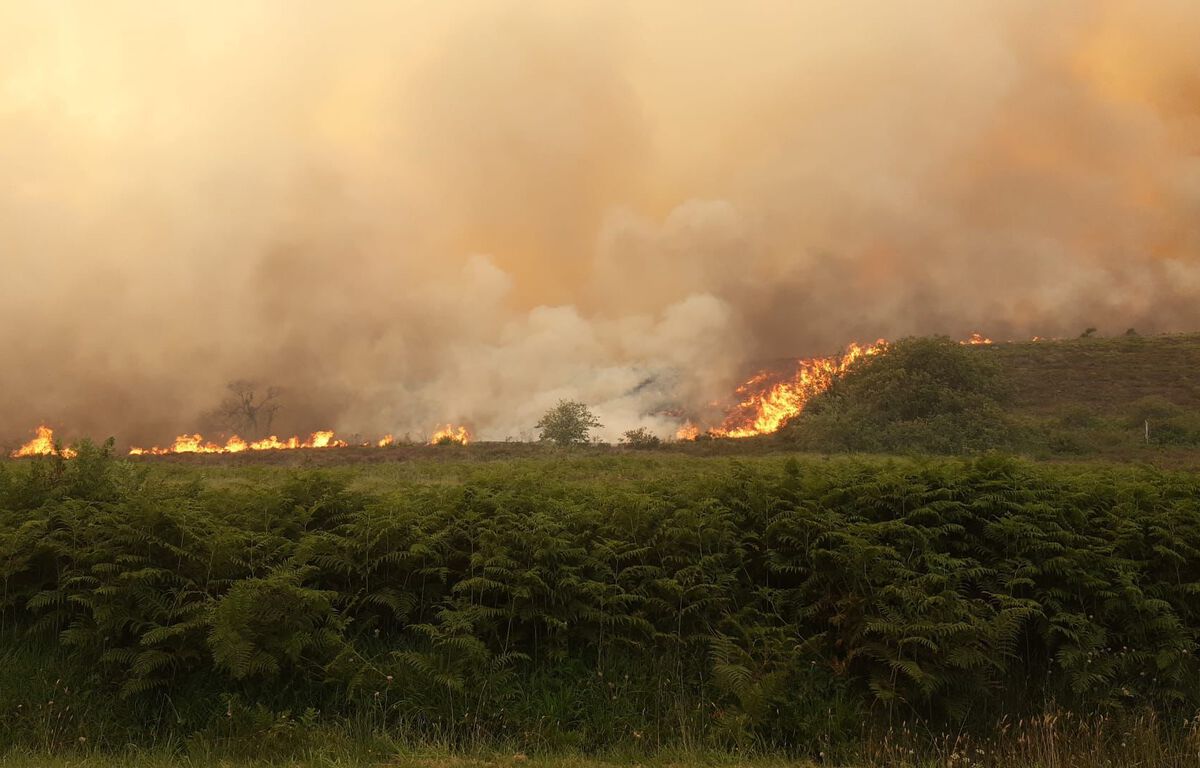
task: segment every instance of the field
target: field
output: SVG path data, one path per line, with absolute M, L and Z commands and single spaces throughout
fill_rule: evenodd
M 103 445 L 83 444 L 78 457 L 0 462 L 0 765 L 393 765 L 397 766 L 777 764 L 902 765 L 1200 765 L 1200 476 L 1196 475 L 1199 336 L 910 348 L 967 364 L 965 382 L 1004 403 L 981 432 L 1000 444 L 962 456 L 823 454 L 796 451 L 806 427 L 756 440 L 700 440 L 644 450 L 598 445 L 567 448 L 511 443 L 122 458 Z M 921 417 L 928 430 L 897 432 L 937 440 L 978 423 L 970 411 L 950 421 Z M 814 423 L 854 406 L 874 419 L 849 380 Z M 892 380 L 913 379 L 914 370 L 882 370 Z
M 946 760 L 965 743 L 994 756 L 1014 754 L 1018 744 L 993 743 L 998 722 L 1014 734 L 1035 727 L 1066 745 L 1097 728 L 1107 756 L 1121 756 L 1121 742 L 1176 755 L 1192 749 L 1191 717 L 1200 702 L 1194 656 L 1200 612 L 1200 478 L 1161 469 L 1032 463 L 1007 458 L 949 459 L 830 458 L 777 455 L 738 458 L 583 451 L 523 459 L 408 461 L 321 469 L 127 462 L 85 445 L 78 459 L 9 463 L 0 476 L 0 550 L 4 571 L 0 706 L 7 714 L 0 737 L 13 754 L 107 753 L 134 744 L 175 754 L 253 759 L 294 755 L 404 755 L 423 745 L 445 754 L 764 755 L 870 764 L 899 749 Z

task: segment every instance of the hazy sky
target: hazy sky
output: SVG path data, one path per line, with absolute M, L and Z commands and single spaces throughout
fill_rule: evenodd
M 699 407 L 724 394 L 752 360 L 832 352 L 854 339 L 981 330 L 997 338 L 1072 334 L 1094 324 L 1106 332 L 1196 330 L 1200 320 L 1200 5 L 1193 0 L 919 0 L 915 2 L 506 2 L 0 2 L 0 440 L 16 440 L 41 420 L 80 433 L 153 443 L 200 427 L 230 378 L 252 378 L 287 387 L 280 429 L 426 435 L 437 421 L 468 422 L 482 438 L 525 437 L 542 410 L 563 396 L 595 405 L 610 437 L 639 424 L 669 434 L 677 422 L 663 410 Z

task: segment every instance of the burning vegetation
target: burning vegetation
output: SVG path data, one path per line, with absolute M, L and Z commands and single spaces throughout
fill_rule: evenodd
M 69 447 L 60 449 L 54 439 L 53 429 L 44 425 L 39 425 L 36 429 L 36 436 L 19 448 L 10 453 L 10 457 L 17 458 L 47 455 L 60 455 L 66 458 L 73 458 L 77 453 Z
M 760 371 L 735 389 L 737 403 L 728 410 L 720 425 L 706 432 L 712 437 L 744 438 L 776 432 L 787 421 L 801 412 L 811 397 L 825 390 L 854 362 L 864 357 L 878 354 L 886 348 L 886 341 L 882 339 L 868 345 L 852 343 L 839 355 L 796 360 L 794 371 L 786 372 L 767 370 Z M 677 433 L 677 439 L 695 439 L 701 435 L 700 427 L 689 421 Z
M 148 448 L 132 447 L 129 452 L 130 455 L 156 455 L 190 453 L 237 453 L 249 450 L 253 451 L 345 447 L 349 445 L 346 441 L 335 439 L 333 430 L 324 430 L 312 433 L 308 438 L 303 440 L 295 436 L 282 440 L 273 435 L 257 441 L 249 442 L 236 435 L 232 436 L 222 445 L 205 441 L 201 434 L 181 435 L 169 446 Z
M 131 456 L 151 456 L 179 454 L 230 454 L 253 451 L 343 448 L 352 445 L 346 440 L 337 438 L 333 430 L 319 430 L 304 438 L 297 436 L 282 439 L 274 435 L 258 440 L 249 441 L 235 434 L 222 443 L 207 440 L 199 433 L 178 435 L 170 445 L 145 448 L 137 446 L 131 447 L 127 454 Z M 58 455 L 72 459 L 77 453 L 70 447 L 59 448 L 55 442 L 52 428 L 42 425 L 36 428 L 36 437 L 10 453 L 12 458 Z M 429 441 L 430 444 L 467 444 L 471 438 L 469 430 L 465 426 L 448 424 L 434 432 Z M 393 435 L 389 434 L 373 442 L 355 443 L 364 447 L 386 448 L 398 443 Z
M 798 359 L 790 370 L 769 369 L 761 370 L 734 389 L 735 403 L 725 409 L 724 416 L 717 426 L 705 430 L 689 419 L 676 433 L 676 439 L 691 440 L 706 435 L 710 437 L 741 438 L 776 433 L 783 425 L 803 411 L 807 403 L 816 395 L 824 391 L 856 361 L 882 353 L 889 347 L 885 338 L 868 344 L 852 342 L 838 355 Z M 993 340 L 976 332 L 958 343 L 969 346 L 994 344 Z
M 825 391 L 858 360 L 884 353 L 888 347 L 887 340 L 879 339 L 872 343 L 850 343 L 841 353 L 829 356 L 797 359 L 791 367 L 760 370 L 736 387 L 730 404 L 713 403 L 723 414 L 714 426 L 705 428 L 689 417 L 675 433 L 676 440 L 693 440 L 705 436 L 712 438 L 745 438 L 775 433 L 803 410 L 813 397 Z M 131 456 L 201 453 L 206 454 L 230 454 L 251 451 L 318 449 L 349 447 L 351 442 L 336 437 L 333 430 L 317 430 L 305 438 L 294 436 L 283 439 L 273 435 L 255 440 L 244 439 L 236 433 L 221 442 L 207 440 L 199 433 L 178 435 L 170 445 L 145 448 L 137 446 L 128 449 Z M 245 382 L 230 384 L 230 396 L 222 405 L 222 414 L 231 425 L 252 429 L 262 422 L 269 425 L 279 407 L 279 389 L 272 388 L 257 396 L 253 386 Z M 14 458 L 47 455 L 74 456 L 73 449 L 55 447 L 52 428 L 42 425 L 37 428 L 36 437 L 10 454 Z M 436 428 L 427 440 L 429 445 L 468 444 L 474 439 L 466 425 L 447 423 Z M 372 441 L 352 443 L 359 446 L 385 448 L 398 443 L 391 433 Z M 977 332 L 958 343 L 969 346 L 993 344 L 993 340 Z
M 469 443 L 471 438 L 470 434 L 466 427 L 461 425 L 456 426 L 451 424 L 447 424 L 434 432 L 429 441 L 430 445 L 437 445 L 456 444 L 465 445 Z

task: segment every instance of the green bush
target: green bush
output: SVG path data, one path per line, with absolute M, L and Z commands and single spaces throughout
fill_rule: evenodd
M 982 354 L 947 338 L 910 338 L 890 345 L 884 354 L 862 358 L 824 392 L 811 399 L 802 413 L 784 430 L 783 437 L 811 450 L 839 450 L 884 452 L 971 453 L 1006 446 L 1012 439 L 1001 405 L 1009 391 L 999 366 Z
M 1155 421 L 1169 419 L 1182 414 L 1184 409 L 1180 406 L 1159 395 L 1154 395 L 1141 398 L 1129 405 L 1129 426 L 1141 429 L 1145 421 L 1150 420 Z
M 1095 427 L 1098 422 L 1098 418 L 1093 409 L 1080 405 L 1076 405 L 1068 408 L 1060 417 L 1059 422 L 1062 427 L 1073 429 L 1086 429 Z
M 625 431 L 621 439 L 620 444 L 627 447 L 637 449 L 651 449 L 659 447 L 662 443 L 661 439 L 644 427 L 640 427 L 636 429 Z

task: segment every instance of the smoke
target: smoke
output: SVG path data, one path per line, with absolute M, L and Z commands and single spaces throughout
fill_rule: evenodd
M 153 443 L 200 427 L 232 378 L 285 386 L 278 430 L 426 436 L 438 422 L 467 422 L 483 439 L 527 438 L 541 411 L 563 396 L 593 405 L 610 439 L 636 425 L 671 434 L 680 408 L 695 409 L 727 394 L 750 360 L 833 352 L 849 340 L 980 329 L 997 338 L 1076 334 L 1086 326 L 1147 332 L 1196 329 L 1200 315 L 1200 10 L 1192 0 L 877 2 L 532 2 L 188 3 L 108 2 L 0 4 L 0 350 L 0 435 L 15 439 L 43 419 L 75 433 Z

